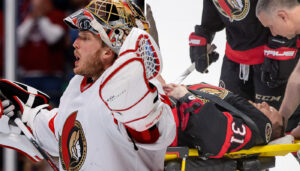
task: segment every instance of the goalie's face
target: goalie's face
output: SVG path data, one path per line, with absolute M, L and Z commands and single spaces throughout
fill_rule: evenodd
M 76 57 L 75 65 L 73 70 L 75 74 L 84 76 L 89 77 L 91 77 L 94 81 L 98 79 L 105 70 L 106 69 L 113 63 L 114 57 L 114 52 L 107 46 L 103 43 L 101 39 L 91 32 L 89 31 L 80 31 L 77 39 L 74 41 L 73 46 L 75 48 L 74 52 L 74 56 Z

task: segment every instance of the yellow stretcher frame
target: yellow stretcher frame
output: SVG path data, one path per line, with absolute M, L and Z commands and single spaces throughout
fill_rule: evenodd
M 286 144 L 270 145 L 256 146 L 251 148 L 247 150 L 241 150 L 236 152 L 228 153 L 227 153 L 223 156 L 228 157 L 234 159 L 241 158 L 253 155 L 257 155 L 263 157 L 280 156 L 284 156 L 292 152 L 296 152 L 300 150 L 300 140 L 295 140 L 293 144 Z M 165 156 L 165 161 L 166 161 L 174 159 L 179 158 L 178 154 L 176 153 L 171 152 L 167 152 Z M 197 149 L 189 149 L 188 152 L 188 156 L 192 157 L 193 156 L 199 156 L 198 153 Z

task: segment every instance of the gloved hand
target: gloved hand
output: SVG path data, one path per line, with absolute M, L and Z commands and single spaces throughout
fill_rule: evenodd
M 16 82 L 11 81 L 2 79 L 0 79 L 0 95 L 2 99 L 6 99 L 2 102 L 7 106 L 7 101 L 5 100 L 9 100 L 13 106 L 14 107 L 13 112 L 11 111 L 12 107 L 6 108 L 2 111 L 5 111 L 7 116 L 12 117 L 20 117 L 22 121 L 26 124 L 32 129 L 33 121 L 36 115 L 40 110 L 49 106 L 48 102 L 50 98 L 44 93 L 34 88 L 27 85 Z
M 15 114 L 14 113 L 15 106 L 7 99 L 3 100 L 0 100 L 0 117 L 1 119 L 2 115 L 7 115 L 5 116 L 11 117 Z
M 7 100 L 0 100 L 0 109 L 1 107 L 0 116 L 0 146 L 13 149 L 23 153 L 24 154 L 33 161 L 35 162 L 40 161 L 44 158 L 43 157 L 38 151 L 31 143 L 16 125 L 12 124 L 11 125 L 10 118 L 8 118 L 14 116 L 14 111 L 15 107 L 10 101 L 6 99 Z
M 207 69 L 210 64 L 218 60 L 219 56 L 219 54 L 215 51 L 216 47 L 217 46 L 208 44 L 206 38 L 197 35 L 193 32 L 192 32 L 189 37 L 190 54 L 191 62 L 195 62 L 195 66 L 196 70 L 202 73 L 207 73 L 208 71 Z

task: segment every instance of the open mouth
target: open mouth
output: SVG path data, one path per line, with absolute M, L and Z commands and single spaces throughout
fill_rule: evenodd
M 78 52 L 74 51 L 75 61 L 79 61 L 80 59 Z

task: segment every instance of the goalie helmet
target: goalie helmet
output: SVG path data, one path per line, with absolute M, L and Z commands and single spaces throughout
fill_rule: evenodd
M 149 32 L 149 27 L 147 22 L 142 11 L 133 1 L 129 0 L 93 0 L 84 8 L 72 14 L 63 20 L 73 28 L 83 31 L 87 30 L 92 32 L 102 39 L 102 41 L 118 54 L 121 46 L 133 27 L 145 30 Z

